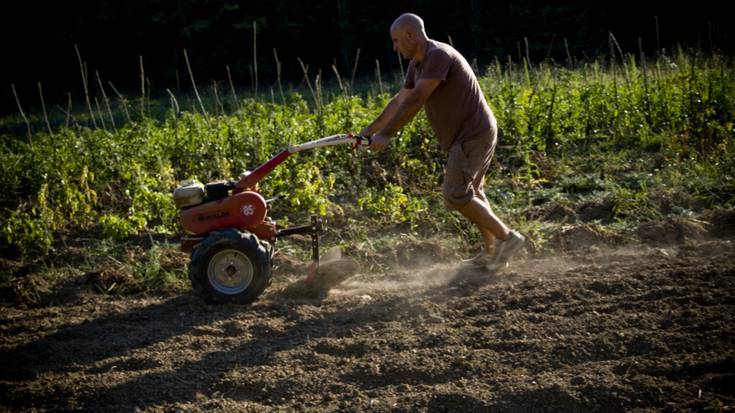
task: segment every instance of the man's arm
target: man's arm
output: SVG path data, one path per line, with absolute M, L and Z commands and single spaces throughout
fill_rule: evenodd
M 429 97 L 442 81 L 439 79 L 422 79 L 417 82 L 415 87 L 407 92 L 409 92 L 401 102 L 391 117 L 386 121 L 384 125 L 373 137 L 373 142 L 372 149 L 380 151 L 388 144 L 389 139 L 393 136 L 414 117 L 423 106 Z
M 441 81 L 438 79 L 421 79 L 405 98 L 401 103 L 396 113 L 390 119 L 387 123 L 378 133 L 391 137 L 393 136 L 414 117 L 422 107 Z
M 412 89 L 407 89 L 404 87 L 396 94 L 386 106 L 378 117 L 371 124 L 364 128 L 360 133 L 361 136 L 371 136 L 384 128 L 390 119 L 394 117 L 406 97 L 411 93 Z

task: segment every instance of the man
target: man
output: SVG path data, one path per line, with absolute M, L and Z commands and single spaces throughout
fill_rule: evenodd
M 521 234 L 508 228 L 492 211 L 483 190 L 484 176 L 489 166 L 497 141 L 497 126 L 495 118 L 487 103 L 471 68 L 461 54 L 449 45 L 429 39 L 426 35 L 422 19 L 417 15 L 406 13 L 396 18 L 390 29 L 394 49 L 410 61 L 404 86 L 387 105 L 377 119 L 359 133 L 363 136 L 372 136 L 371 150 L 382 151 L 389 145 L 390 139 L 424 107 L 429 121 L 438 138 L 440 147 L 448 153 L 442 189 L 446 207 L 452 210 L 457 210 L 477 226 L 484 242 L 484 250 L 478 255 L 462 263 L 494 271 L 505 266 L 512 255 L 522 247 L 525 239 Z

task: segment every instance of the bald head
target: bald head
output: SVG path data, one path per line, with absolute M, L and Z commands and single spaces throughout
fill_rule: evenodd
M 410 13 L 406 13 L 399 16 L 391 25 L 390 32 L 393 43 L 394 50 L 400 52 L 406 59 L 421 58 L 425 50 L 428 39 L 425 32 L 423 20 L 419 16 Z
M 414 14 L 410 13 L 405 13 L 396 18 L 391 27 L 391 31 L 396 30 L 405 31 L 410 32 L 417 36 L 423 34 L 425 38 L 425 32 L 424 23 L 422 19 L 418 16 Z

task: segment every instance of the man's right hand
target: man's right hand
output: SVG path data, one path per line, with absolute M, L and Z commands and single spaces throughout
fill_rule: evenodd
M 373 133 L 369 126 L 364 128 L 360 131 L 360 132 L 358 136 L 367 137 L 372 137 Z
M 385 149 L 389 143 L 390 139 L 388 136 L 380 133 L 378 133 L 372 136 L 372 142 L 370 148 L 371 150 L 379 152 Z

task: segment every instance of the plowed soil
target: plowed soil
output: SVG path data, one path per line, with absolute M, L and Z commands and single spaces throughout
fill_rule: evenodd
M 31 309 L 0 307 L 0 410 L 19 411 L 377 411 L 723 411 L 735 406 L 735 244 L 722 238 L 709 241 L 685 242 L 655 248 L 637 245 L 610 250 L 600 247 L 572 250 L 549 258 L 519 259 L 500 274 L 485 274 L 459 269 L 456 265 L 407 262 L 384 275 L 358 273 L 321 299 L 295 299 L 285 294 L 286 282 L 276 282 L 251 306 L 208 306 L 192 295 L 125 298 L 86 293 L 70 304 Z

